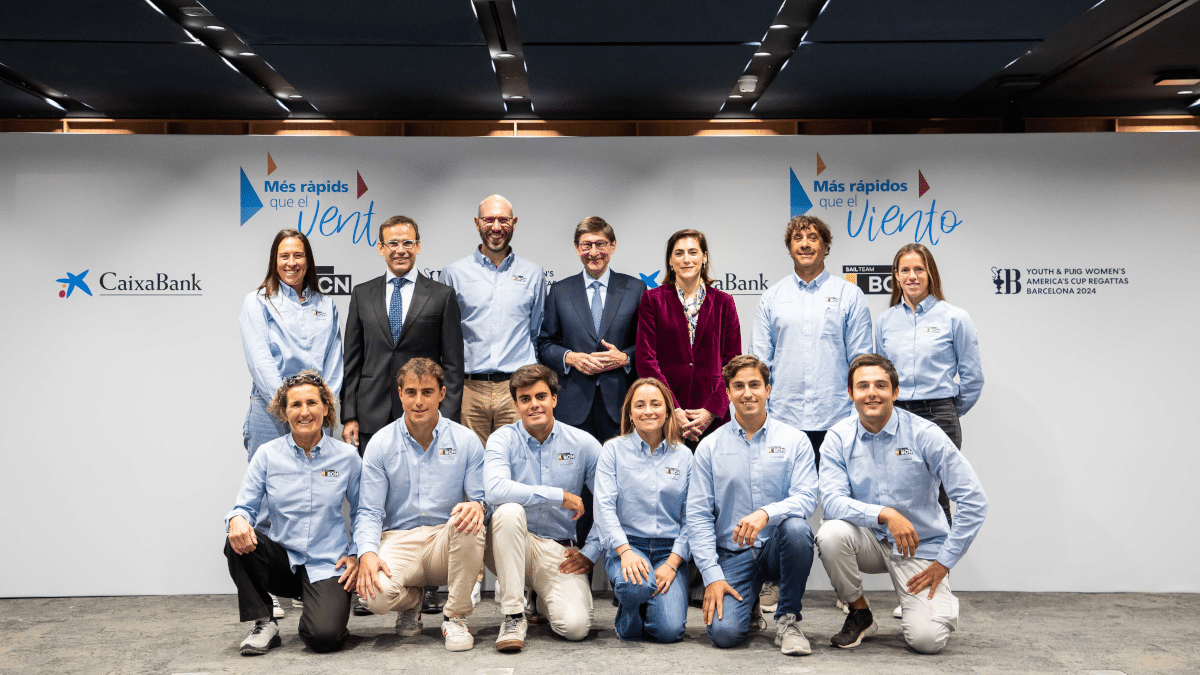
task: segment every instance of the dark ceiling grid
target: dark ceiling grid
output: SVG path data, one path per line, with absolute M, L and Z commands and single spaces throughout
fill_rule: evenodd
M 715 116 L 719 118 L 751 118 L 756 104 L 778 74 L 784 69 L 818 17 L 831 0 L 784 0 L 761 40 L 759 46 L 718 112 Z
M 513 0 L 471 0 L 471 5 L 484 38 L 506 112 L 505 117 L 515 119 L 536 117 L 529 84 L 527 64 Z
M 12 86 L 3 88 L 0 100 L 0 110 L 5 110 L 11 107 L 16 117 L 102 117 L 101 113 L 55 89 L 18 72 L 0 63 L 0 81 Z

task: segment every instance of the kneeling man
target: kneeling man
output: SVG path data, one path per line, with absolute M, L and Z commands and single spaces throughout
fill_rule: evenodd
M 600 553 L 599 528 L 592 529 L 582 550 L 577 548 L 575 522 L 585 511 L 580 495 L 585 484 L 591 490 L 601 446 L 589 433 L 554 420 L 558 386 L 557 375 L 544 365 L 519 367 L 508 383 L 520 420 L 497 429 L 488 439 L 484 471 L 487 500 L 495 506 L 486 564 L 496 574 L 499 587 L 497 594 L 504 617 L 495 646 L 500 651 L 517 651 L 523 648 L 527 629 L 524 592 L 528 585 L 537 593 L 538 613 L 548 617 L 552 631 L 569 640 L 583 640 L 591 626 L 593 607 L 587 575 Z
M 803 597 L 813 558 L 813 534 L 805 519 L 812 515 L 817 501 L 817 479 L 812 446 L 805 433 L 767 416 L 770 370 L 755 356 L 745 355 L 731 358 L 722 372 L 734 411 L 734 422 L 723 426 L 699 443 L 694 459 L 687 503 L 687 525 L 693 558 L 705 585 L 703 609 L 709 637 L 718 648 L 731 648 L 743 640 L 751 629 L 752 609 L 765 581 L 779 582 L 780 597 L 776 611 L 776 644 L 785 655 L 810 655 L 810 644 L 799 627 Z
M 425 586 L 449 585 L 442 626 L 447 651 L 468 651 L 474 644 L 465 619 L 473 610 L 471 593 L 482 564 L 485 542 L 482 470 L 483 448 L 474 432 L 440 415 L 439 406 L 447 392 L 441 367 L 427 358 L 413 358 L 400 368 L 397 376 L 403 415 L 373 435 L 364 454 L 360 494 L 360 512 L 354 540 L 361 542 L 358 593 L 370 610 L 378 615 L 397 609 L 396 632 L 402 636 L 418 635 L 421 631 L 420 612 Z
M 857 356 L 849 367 L 848 388 L 858 414 L 836 424 L 827 434 L 821 450 L 820 482 L 825 518 L 817 537 L 820 557 L 838 596 L 851 607 L 842 630 L 830 640 L 835 647 L 852 648 L 878 629 L 863 592 L 861 573 L 889 573 L 900 601 L 903 637 L 910 647 L 921 653 L 937 653 L 943 648 L 957 625 L 959 602 L 952 594 L 946 576 L 973 542 L 987 512 L 988 501 L 970 464 L 938 426 L 902 409 L 892 408 L 898 394 L 898 375 L 891 361 L 875 353 Z M 939 482 L 958 508 L 951 528 L 937 500 Z

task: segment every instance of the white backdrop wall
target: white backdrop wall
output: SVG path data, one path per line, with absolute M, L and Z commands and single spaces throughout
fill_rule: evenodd
M 242 297 L 261 282 L 274 232 L 299 223 L 311 234 L 317 263 L 360 284 L 384 270 L 373 246 L 378 222 L 400 212 L 419 221 L 424 246 L 417 266 L 435 272 L 479 243 L 471 221 L 478 201 L 495 192 L 509 197 L 519 218 L 514 249 L 560 279 L 580 269 L 570 244 L 574 224 L 587 215 L 602 215 L 617 229 L 614 269 L 649 276 L 662 269 L 666 235 L 688 225 L 708 233 L 715 278 L 778 281 L 791 272 L 781 233 L 795 202 L 789 172 L 835 235 L 827 267 L 889 264 L 897 247 L 918 238 L 935 251 L 949 300 L 970 312 L 979 330 L 987 382 L 980 403 L 964 420 L 964 449 L 991 499 L 990 515 L 972 549 L 955 571 L 956 590 L 1200 592 L 1195 566 L 1200 544 L 1183 526 L 1200 469 L 1192 386 L 1200 377 L 1197 358 L 1183 343 L 1198 330 L 1191 280 L 1200 257 L 1200 135 L 1152 134 L 737 138 L 479 139 L 39 136 L 0 135 L 0 231 L 4 238 L 3 288 L 11 289 L 2 338 L 3 403 L 10 429 L 2 451 L 9 478 L 1 493 L 0 597 L 232 592 L 222 556 L 223 524 L 246 466 L 241 431 L 250 383 L 236 326 Z M 198 279 L 198 291 L 121 290 L 116 281 Z M 736 296 L 746 345 L 760 291 L 750 286 Z M 264 206 L 242 223 L 241 171 Z M 904 191 L 855 192 L 858 182 L 904 184 Z M 91 296 L 55 281 L 84 272 Z M 349 192 L 310 193 L 301 186 L 344 183 Z M 266 192 L 267 180 L 296 184 L 296 193 Z M 810 588 L 829 587 L 818 562 Z M 819 191 L 816 181 L 842 183 L 843 192 Z M 887 295 L 871 295 L 874 316 L 886 306 Z M 1073 290 L 1068 294 L 1030 294 L 1043 287 Z M 348 295 L 336 298 L 344 322 Z M 857 196 L 855 204 L 820 201 Z M 930 187 L 920 195 L 918 171 Z M 278 168 L 268 177 L 268 152 Z

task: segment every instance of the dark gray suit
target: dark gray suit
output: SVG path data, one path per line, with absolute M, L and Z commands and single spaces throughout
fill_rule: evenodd
M 564 423 L 582 428 L 597 436 L 599 430 L 586 428 L 595 397 L 598 393 L 613 425 L 619 429 L 621 407 L 629 385 L 636 379 L 634 352 L 638 322 L 638 305 L 646 286 L 640 279 L 615 272 L 611 273 L 598 334 L 594 326 L 585 283 L 592 280 L 581 273 L 553 283 L 546 301 L 543 323 L 537 344 L 539 360 L 560 375 L 560 389 L 554 417 Z M 605 350 L 600 344 L 602 338 L 628 354 L 631 367 L 628 374 L 621 368 L 590 376 L 573 369 L 565 374 L 563 358 L 568 351 L 588 353 Z
M 358 420 L 361 434 L 370 435 L 403 415 L 396 379 L 399 370 L 410 358 L 427 357 L 443 367 L 447 395 L 439 407 L 440 413 L 453 421 L 459 421 L 463 381 L 463 342 L 459 309 L 453 288 L 418 274 L 397 343 L 393 346 L 385 298 L 385 275 L 355 286 L 351 295 L 344 344 L 344 381 L 341 393 L 341 421 Z M 360 445 L 360 455 L 365 446 L 365 442 Z

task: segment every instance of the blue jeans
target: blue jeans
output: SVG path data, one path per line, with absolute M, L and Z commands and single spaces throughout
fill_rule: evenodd
M 780 587 L 780 600 L 774 615 L 794 614 L 797 620 L 801 619 L 802 601 L 813 560 L 814 535 L 806 521 L 796 516 L 781 521 L 763 547 L 736 551 L 718 548 L 718 561 L 727 582 L 744 599 L 740 602 L 732 595 L 723 596 L 722 618 L 718 618 L 715 611 L 707 633 L 716 647 L 723 648 L 734 647 L 748 635 L 752 612 L 764 581 L 777 581 Z
M 243 427 L 243 433 L 244 445 L 247 451 L 247 461 L 251 459 L 261 445 L 287 434 L 289 430 L 287 426 L 279 421 L 267 411 L 268 402 L 256 393 L 251 396 L 250 404 Z M 264 531 L 269 531 L 270 525 L 267 500 L 265 495 L 260 504 L 257 522 L 251 525 Z
M 648 562 L 650 567 L 649 578 L 643 584 L 633 584 L 623 579 L 619 554 L 609 551 L 606 556 L 605 570 L 614 587 L 616 596 L 620 604 L 615 621 L 615 631 L 621 640 L 636 640 L 647 639 L 662 643 L 670 643 L 680 641 L 684 634 L 687 611 L 687 587 L 688 567 L 686 562 L 680 563 L 676 576 L 665 594 L 654 595 L 656 588 L 654 570 L 666 561 L 674 544 L 674 539 L 647 539 L 628 536 L 628 542 L 634 552 Z

